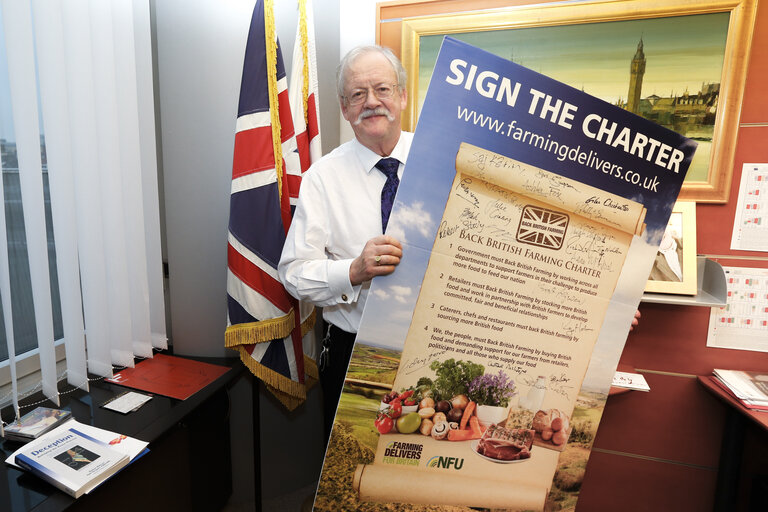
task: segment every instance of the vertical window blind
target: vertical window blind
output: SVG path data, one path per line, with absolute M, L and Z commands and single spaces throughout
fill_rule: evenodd
M 18 398 L 30 390 L 18 388 L 17 363 L 30 349 L 39 356 L 42 392 L 58 405 L 58 380 L 55 345 L 63 340 L 66 358 L 66 380 L 70 385 L 87 389 L 88 375 L 111 376 L 113 367 L 133 366 L 134 357 L 151 357 L 153 348 L 167 348 L 162 275 L 149 0 L 0 0 L 0 144 L 2 151 L 0 230 L 0 336 L 7 351 L 11 397 L 0 397 L 1 402 L 11 401 L 19 415 Z

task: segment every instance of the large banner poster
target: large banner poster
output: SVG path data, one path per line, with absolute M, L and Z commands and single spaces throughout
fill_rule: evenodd
M 387 232 L 403 242 L 403 259 L 393 275 L 373 280 L 336 417 L 315 504 L 315 510 L 468 510 L 472 507 L 511 510 L 574 509 L 588 456 L 616 367 L 660 241 L 696 146 L 694 142 L 594 97 L 454 39 L 446 38 L 439 54 Z

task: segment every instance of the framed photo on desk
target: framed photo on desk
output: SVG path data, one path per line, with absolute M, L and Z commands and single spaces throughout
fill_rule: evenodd
M 674 206 L 667 226 L 661 240 L 645 290 L 647 292 L 693 295 L 697 293 L 696 224 L 696 203 L 688 201 L 678 201 Z

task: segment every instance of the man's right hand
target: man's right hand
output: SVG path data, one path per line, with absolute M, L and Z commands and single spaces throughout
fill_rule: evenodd
M 400 242 L 396 239 L 390 236 L 384 235 L 380 235 L 369 240 L 365 245 L 360 255 L 351 262 L 349 273 L 350 281 L 353 286 L 358 285 L 377 276 L 391 274 L 395 269 L 396 265 L 398 265 L 402 256 L 402 248 Z

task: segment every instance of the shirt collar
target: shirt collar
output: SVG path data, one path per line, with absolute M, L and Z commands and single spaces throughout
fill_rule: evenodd
M 363 145 L 355 138 L 353 141 L 353 146 L 358 157 L 367 173 L 369 173 L 373 170 L 380 159 L 384 158 Z M 403 132 L 401 134 L 395 147 L 389 157 L 395 158 L 402 163 L 406 161 L 407 154 L 404 141 Z

